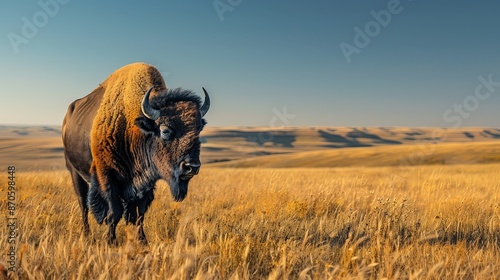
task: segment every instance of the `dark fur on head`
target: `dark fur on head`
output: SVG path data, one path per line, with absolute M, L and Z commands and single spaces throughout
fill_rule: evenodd
M 155 120 L 150 119 L 143 115 L 139 117 L 135 120 L 135 124 L 147 135 L 154 135 L 146 140 L 150 143 L 152 165 L 156 167 L 159 172 L 160 177 L 168 181 L 173 198 L 177 201 L 182 201 L 188 193 L 188 181 L 180 180 L 179 162 L 188 158 L 199 162 L 200 143 L 199 133 L 203 128 L 206 123 L 200 114 L 200 109 L 202 106 L 202 99 L 192 91 L 179 88 L 170 90 L 161 91 L 151 97 L 149 102 L 151 107 L 161 112 L 159 118 Z M 167 140 L 161 140 L 161 127 L 171 129 L 171 138 Z
M 171 104 L 182 102 L 191 102 L 196 105 L 198 111 L 202 105 L 202 100 L 195 92 L 181 88 L 175 88 L 160 92 L 150 98 L 150 106 L 155 109 L 160 109 Z M 154 131 L 155 122 L 143 116 L 139 116 L 135 121 L 136 125 L 150 131 Z M 203 118 L 199 126 L 200 130 L 208 123 Z
M 193 102 L 193 103 L 197 104 L 198 109 L 202 106 L 202 101 L 200 97 L 193 91 L 180 88 L 173 89 L 169 89 L 156 95 L 151 98 L 150 103 L 151 106 L 156 109 L 160 109 L 167 104 L 175 103 L 181 101 Z

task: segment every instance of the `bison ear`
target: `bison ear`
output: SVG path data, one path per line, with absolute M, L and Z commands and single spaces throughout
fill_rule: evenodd
M 135 124 L 143 133 L 148 134 L 157 134 L 158 132 L 155 121 L 152 120 L 144 116 L 141 116 L 135 119 Z
M 204 127 L 206 126 L 207 122 L 204 118 L 203 120 L 202 118 L 200 131 L 203 130 Z

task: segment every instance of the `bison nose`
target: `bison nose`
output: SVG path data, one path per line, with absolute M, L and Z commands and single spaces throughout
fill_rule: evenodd
M 201 163 L 197 160 L 188 159 L 186 160 L 181 162 L 180 167 L 182 176 L 183 175 L 190 175 L 192 176 L 197 175 L 201 166 Z

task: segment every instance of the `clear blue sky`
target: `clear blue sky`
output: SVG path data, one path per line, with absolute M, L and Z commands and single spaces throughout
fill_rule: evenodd
M 296 116 L 285 123 L 291 126 L 481 126 L 500 127 L 500 85 L 480 88 L 481 100 L 473 94 L 481 85 L 478 76 L 500 82 L 500 1 L 463 1 L 459 0 L 431 1 L 390 0 L 310 1 L 289 0 L 143 1 L 103 1 L 63 0 L 21 1 L 7 0 L 0 3 L 0 91 L 1 97 L 0 124 L 60 124 L 70 102 L 89 93 L 113 71 L 128 63 L 143 61 L 157 66 L 163 74 L 168 87 L 181 87 L 198 91 L 204 86 L 211 93 L 212 107 L 207 119 L 210 125 L 266 126 L 284 124 L 274 112 L 281 111 Z M 342 42 L 358 49 L 347 60 L 341 48 Z M 364 33 L 371 32 L 369 45 L 358 37 L 356 26 Z M 381 15 L 383 26 L 376 22 L 372 11 Z M 25 25 L 33 25 L 38 29 L 34 31 Z M 390 22 L 382 16 L 391 14 Z M 40 3 L 49 3 L 45 10 Z

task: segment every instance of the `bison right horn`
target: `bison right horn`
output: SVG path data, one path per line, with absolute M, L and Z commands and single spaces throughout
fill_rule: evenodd
M 205 98 L 204 97 L 204 102 L 201 108 L 200 109 L 202 118 L 206 113 L 207 113 L 210 107 L 210 98 L 206 90 L 202 86 L 202 88 L 204 92 Z
M 141 109 L 144 115 L 148 118 L 152 120 L 154 120 L 158 119 L 160 115 L 160 111 L 151 107 L 149 101 L 150 92 L 152 91 L 153 87 L 154 86 L 151 86 L 146 93 L 142 101 Z

